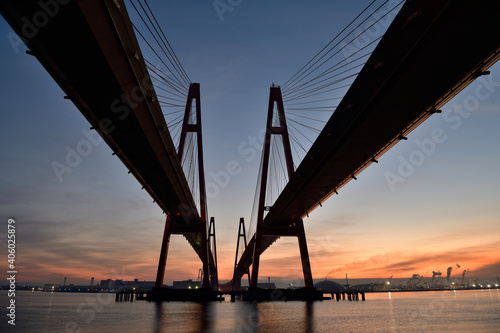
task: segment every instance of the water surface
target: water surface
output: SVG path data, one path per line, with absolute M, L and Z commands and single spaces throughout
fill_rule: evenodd
M 142 301 L 115 303 L 114 294 L 82 294 L 68 293 L 16 292 L 16 327 L 8 325 L 5 309 L 0 324 L 0 332 L 90 332 L 95 333 L 126 332 L 267 332 L 271 333 L 318 332 L 445 332 L 500 332 L 500 290 L 479 290 L 477 291 L 446 291 L 424 292 L 386 293 L 367 294 L 366 302 L 359 301 L 287 302 L 260 303 L 230 302 L 203 304 L 175 302 L 153 303 Z M 1 291 L 3 310 L 7 296 L 5 291 Z

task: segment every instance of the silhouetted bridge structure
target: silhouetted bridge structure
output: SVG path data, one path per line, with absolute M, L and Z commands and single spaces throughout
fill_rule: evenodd
M 157 278 L 157 287 L 162 285 L 170 234 L 183 234 L 202 260 L 204 275 L 203 286 L 217 288 L 216 260 L 208 248 L 206 207 L 205 196 L 201 197 L 200 213 L 194 200 L 180 163 L 183 148 L 176 151 L 154 88 L 127 12 L 122 1 L 65 1 L 62 5 L 54 1 L 53 14 L 42 27 L 34 29 L 27 25 L 26 18 L 36 20 L 45 14 L 38 1 L 1 1 L 0 6 L 1 13 L 29 48 L 29 53 L 36 57 L 65 93 L 67 98 L 72 101 L 118 157 L 168 217 L 165 229 L 160 266 Z M 199 113 L 199 85 L 192 84 L 188 93 L 186 110 L 190 110 L 193 99 L 197 100 Z M 199 131 L 199 142 L 201 142 L 201 118 L 194 124 L 185 123 L 185 131 Z
M 221 291 L 239 290 L 242 276 L 252 267 L 250 288 L 257 287 L 260 255 L 281 236 L 297 236 L 299 242 L 305 286 L 312 289 L 313 283 L 304 228 L 303 218 L 356 176 L 419 125 L 476 78 L 484 74 L 500 58 L 500 15 L 493 1 L 413 1 L 405 3 L 299 166 L 294 170 L 290 151 L 287 124 L 280 87 L 272 86 L 270 92 L 268 119 L 257 219 L 257 229 L 235 266 L 233 280 L 219 287 Z M 183 234 L 203 262 L 204 277 L 203 287 L 217 289 L 218 281 L 215 248 L 208 245 L 202 147 L 199 85 L 192 83 L 188 93 L 180 147 L 176 151 L 123 1 L 97 0 L 60 2 L 55 15 L 35 32 L 26 28 L 25 18 L 34 18 L 40 11 L 38 1 L 9 1 L 0 2 L 0 12 L 67 95 L 165 213 L 167 218 L 156 285 L 162 286 L 170 234 Z M 272 206 L 265 206 L 269 143 L 272 136 L 282 136 L 289 181 Z M 198 140 L 200 203 L 195 202 L 180 163 L 184 147 L 182 141 L 188 131 L 196 133 Z M 191 123 L 188 114 L 196 100 L 196 121 Z
M 300 245 L 303 232 L 303 218 L 351 180 L 383 154 L 434 113 L 440 112 L 439 108 L 494 64 L 500 58 L 500 35 L 492 32 L 500 30 L 500 14 L 489 1 L 466 2 L 448 1 L 412 1 L 405 4 L 398 14 L 316 140 L 282 192 L 263 219 L 261 205 L 256 234 L 251 238 L 235 269 L 231 289 L 239 287 L 243 275 L 252 267 L 251 287 L 257 287 L 259 256 L 281 236 L 298 236 L 306 287 L 312 287 L 312 277 L 305 240 Z

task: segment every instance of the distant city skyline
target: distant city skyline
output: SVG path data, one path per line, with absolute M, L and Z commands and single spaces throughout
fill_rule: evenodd
M 465 276 L 462 284 L 462 274 L 458 272 L 453 273 L 450 277 L 450 281 L 448 283 L 445 270 L 441 276 L 436 276 L 433 285 L 441 287 L 453 287 L 455 284 L 458 289 L 462 285 L 480 288 L 489 288 L 488 285 L 493 288 L 498 287 L 500 277 L 496 276 L 487 277 L 477 276 Z M 315 279 L 314 284 L 324 281 L 335 281 L 342 284 L 356 285 L 371 284 L 387 284 L 392 287 L 405 286 L 413 286 L 412 277 L 391 277 L 353 278 L 344 276 L 337 278 L 328 278 L 324 277 Z M 110 279 L 97 280 L 92 286 L 88 280 L 76 278 L 75 281 L 69 281 L 65 284 L 58 280 L 35 282 L 27 281 L 19 285 L 20 288 L 37 286 L 42 288 L 44 285 L 65 286 L 91 286 L 95 287 L 108 286 L 102 283 L 108 282 L 122 281 L 127 285 L 138 283 L 152 287 L 155 283 L 154 279 L 150 280 L 132 279 L 128 280 L 114 279 Z M 301 277 L 289 278 L 285 278 L 278 276 L 259 276 L 259 283 L 268 283 L 268 281 L 275 284 L 277 288 L 298 287 L 305 285 Z M 430 286 L 433 279 L 432 274 L 425 276 L 420 276 L 417 284 Z M 176 284 L 189 281 L 202 283 L 195 278 L 190 278 L 174 280 L 164 286 L 172 287 L 175 281 Z M 248 279 L 242 279 L 242 287 L 248 287 Z M 220 280 L 224 283 L 228 280 Z
M 454 267 L 452 276 L 461 276 L 464 269 L 468 278 L 493 278 L 500 275 L 500 177 L 498 173 L 500 166 L 500 66 L 497 62 L 490 70 L 491 74 L 479 78 L 442 108 L 443 112 L 430 118 L 361 174 L 304 219 L 314 281 L 325 278 L 343 280 L 346 274 L 353 279 L 411 278 L 413 274 L 428 276 L 439 269 L 445 276 L 448 267 Z M 160 209 L 107 146 L 89 129 L 90 125 L 34 57 L 25 54 L 25 47 L 17 41 L 3 17 L 0 21 L 0 98 L 2 102 L 0 140 L 0 222 L 0 245 L 5 248 L 7 218 L 16 219 L 18 283 L 51 283 L 67 277 L 70 283 L 81 284 L 93 277 L 97 281 L 111 279 L 150 281 L 155 279 L 165 218 Z M 180 60 L 194 82 L 201 82 L 201 93 L 206 181 L 217 183 L 216 176 L 232 161 L 237 161 L 242 171 L 219 188 L 219 192 L 209 198 L 208 209 L 216 221 L 219 276 L 221 280 L 231 280 L 240 216 L 250 223 L 260 158 L 250 159 L 237 147 L 256 138 L 265 125 L 270 84 L 283 84 L 370 2 L 319 1 L 314 4 L 299 1 L 243 2 L 225 11 L 209 2 L 179 1 L 164 2 L 150 0 L 151 4 Z M 302 275 L 296 238 L 282 238 L 263 254 L 259 276 L 263 280 L 269 276 L 287 281 L 299 281 Z M 180 236 L 172 236 L 168 256 L 165 283 L 196 278 L 201 263 L 189 244 Z M 52 168 L 53 161 L 64 162 L 68 154 L 84 141 L 90 143 L 90 153 L 82 158 L 60 179 Z M 4 261 L 0 268 L 6 271 Z

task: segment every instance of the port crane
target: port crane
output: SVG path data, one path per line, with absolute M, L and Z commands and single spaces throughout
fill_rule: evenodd
M 439 271 L 435 272 L 435 271 L 432 272 L 433 274 L 431 282 L 431 286 L 432 285 L 434 284 L 434 280 L 436 276 L 441 277 L 442 273 Z

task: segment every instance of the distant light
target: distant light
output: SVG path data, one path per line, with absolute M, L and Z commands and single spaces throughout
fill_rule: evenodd
M 191 286 L 188 286 L 188 289 L 191 289 Z
M 476 287 L 475 283 L 474 285 L 473 283 L 473 287 Z
M 196 286 L 195 289 L 198 289 L 198 286 Z
M 455 285 L 454 281 L 453 283 L 452 281 L 452 285 Z
M 387 281 L 387 285 L 390 285 L 390 283 L 391 282 Z
M 134 290 L 137 288 L 133 287 L 133 291 Z
M 489 288 L 491 288 L 491 285 L 489 284 L 486 286 Z
M 496 287 L 500 286 L 498 285 L 500 284 L 495 284 Z

